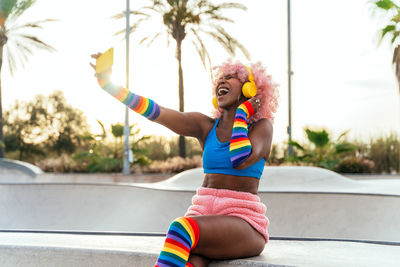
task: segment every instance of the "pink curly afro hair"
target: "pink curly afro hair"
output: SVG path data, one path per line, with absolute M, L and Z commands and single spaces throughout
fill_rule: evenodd
M 247 66 L 251 69 L 257 88 L 257 92 L 256 96 L 260 101 L 261 105 L 259 109 L 253 116 L 249 118 L 249 122 L 253 123 L 257 121 L 262 118 L 268 118 L 273 124 L 274 120 L 274 114 L 276 113 L 278 106 L 279 91 L 278 90 L 279 84 L 273 82 L 271 76 L 266 73 L 265 69 L 260 62 Z M 217 85 L 218 78 L 222 76 L 220 75 L 236 74 L 242 83 L 248 81 L 248 71 L 242 63 L 238 62 L 232 63 L 232 60 L 229 60 L 221 65 L 214 67 L 215 72 L 213 84 L 213 96 L 215 96 L 215 88 Z M 215 118 L 221 117 L 223 110 L 219 108 L 212 111 Z

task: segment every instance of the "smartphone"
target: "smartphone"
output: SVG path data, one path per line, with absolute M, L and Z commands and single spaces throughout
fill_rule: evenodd
M 109 49 L 96 59 L 96 73 L 102 73 L 113 65 L 113 48 L 111 48 Z

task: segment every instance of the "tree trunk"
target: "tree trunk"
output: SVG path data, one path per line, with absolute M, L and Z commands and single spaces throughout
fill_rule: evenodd
M 1 94 L 2 96 L 1 83 L 1 73 L 3 54 L 3 49 L 4 45 L 0 45 L 0 158 L 4 158 L 4 149 L 5 143 L 4 145 L 3 130 L 3 122 L 2 105 L 2 101 Z
M 181 60 L 181 50 L 182 40 L 177 40 L 177 58 L 178 62 L 179 82 L 179 110 L 180 112 L 184 112 L 184 93 L 183 78 L 183 74 Z M 186 156 L 186 152 L 185 137 L 183 136 L 179 136 L 179 156 L 185 158 Z

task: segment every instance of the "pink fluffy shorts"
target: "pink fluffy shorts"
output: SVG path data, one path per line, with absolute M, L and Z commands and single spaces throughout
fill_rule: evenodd
M 268 219 L 265 215 L 267 207 L 260 201 L 259 196 L 246 192 L 242 192 L 224 189 L 218 189 L 201 187 L 197 189 L 197 194 L 192 199 L 192 204 L 188 209 L 185 216 L 210 215 L 222 215 L 235 216 L 243 219 L 264 236 L 267 243 L 270 237 L 267 230 L 269 223 Z

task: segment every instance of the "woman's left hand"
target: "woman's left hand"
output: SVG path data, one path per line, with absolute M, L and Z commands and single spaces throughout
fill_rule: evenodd
M 256 113 L 260 107 L 261 105 L 260 100 L 258 98 L 254 97 L 252 97 L 252 98 L 248 100 L 252 106 L 254 110 L 254 113 Z

